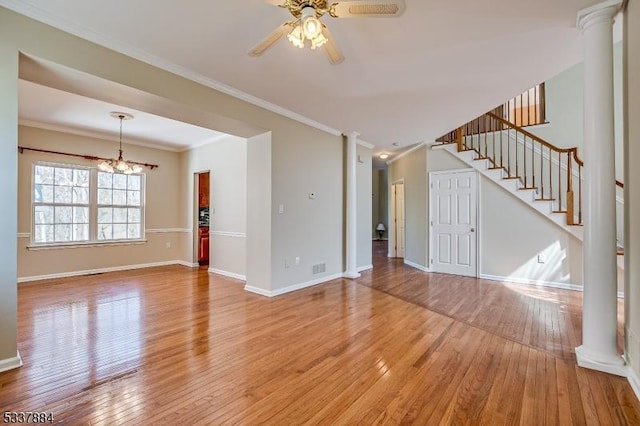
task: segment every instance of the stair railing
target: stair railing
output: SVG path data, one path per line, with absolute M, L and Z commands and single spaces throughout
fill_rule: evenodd
M 477 159 L 488 159 L 490 169 L 503 169 L 503 179 L 518 179 L 521 184 L 520 190 L 534 190 L 536 200 L 552 202 L 554 212 L 566 214 L 568 225 L 581 225 L 583 221 L 582 202 L 582 187 L 583 161 L 579 158 L 577 148 L 560 148 L 516 125 L 492 111 L 473 120 L 441 138 L 440 143 L 456 143 L 458 151 L 474 151 Z

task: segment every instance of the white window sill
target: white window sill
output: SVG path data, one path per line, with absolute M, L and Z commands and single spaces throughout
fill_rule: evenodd
M 146 239 L 135 239 L 130 240 L 100 241 L 75 242 L 69 243 L 37 244 L 31 244 L 27 246 L 27 249 L 31 251 L 45 250 L 62 249 L 84 248 L 97 247 L 118 246 L 135 245 L 139 245 L 147 243 Z

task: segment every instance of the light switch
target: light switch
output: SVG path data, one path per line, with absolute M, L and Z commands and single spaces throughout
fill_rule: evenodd
M 278 208 L 278 212 L 279 214 L 283 214 L 285 209 L 284 210 L 284 205 L 282 204 L 280 204 Z

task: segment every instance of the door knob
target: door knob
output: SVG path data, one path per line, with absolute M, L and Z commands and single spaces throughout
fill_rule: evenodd
M 470 230 L 472 233 L 475 232 L 475 228 L 471 228 Z

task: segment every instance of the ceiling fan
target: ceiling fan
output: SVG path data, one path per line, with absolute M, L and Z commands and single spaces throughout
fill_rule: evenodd
M 343 1 L 321 0 L 265 0 L 266 2 L 289 10 L 294 20 L 286 22 L 277 28 L 268 36 L 250 51 L 248 55 L 256 57 L 261 55 L 286 34 L 290 42 L 296 47 L 304 48 L 308 41 L 311 49 L 322 47 L 332 65 L 340 64 L 345 58 L 336 44 L 327 27 L 320 19 L 325 15 L 335 18 L 384 17 L 398 17 L 405 11 L 405 0 L 365 0 Z

